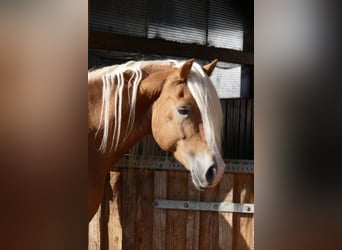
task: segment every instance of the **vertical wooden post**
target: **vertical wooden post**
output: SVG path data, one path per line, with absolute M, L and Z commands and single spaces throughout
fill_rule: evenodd
M 233 248 L 241 250 L 254 250 L 254 220 L 253 215 L 247 214 L 243 214 L 236 213 L 234 216 L 234 233 Z M 236 174 L 234 177 L 234 202 L 243 203 L 254 203 L 254 176 L 250 174 Z
M 122 249 L 136 249 L 135 240 L 135 212 L 137 201 L 135 184 L 136 182 L 136 176 L 135 169 L 123 169 L 122 172 L 121 194 L 122 206 L 121 214 L 122 218 L 122 229 L 123 233 L 122 240 Z
M 218 249 L 219 247 L 218 241 L 219 235 L 218 225 L 219 220 L 219 216 L 220 216 L 218 212 L 210 212 L 202 211 L 200 214 L 200 227 L 199 248 L 204 250 L 211 249 Z M 208 189 L 201 192 L 201 200 L 204 201 L 216 201 L 218 200 L 219 190 L 219 185 L 214 188 Z
M 233 248 L 233 214 L 231 213 L 220 213 L 219 222 L 219 249 L 222 250 L 232 250 Z M 222 201 L 233 202 L 233 175 L 231 174 L 225 174 L 221 180 L 219 184 L 219 201 Z
M 186 244 L 186 227 L 187 211 L 177 210 L 167 210 L 167 224 L 166 231 L 167 235 L 166 240 L 166 249 L 172 250 L 177 249 L 184 249 Z M 187 200 L 187 190 L 188 180 L 187 173 L 182 172 L 178 171 L 170 171 L 168 174 L 168 199 L 181 200 Z
M 135 185 L 136 185 L 137 203 L 135 210 L 135 242 L 136 249 L 152 249 L 153 222 L 153 196 L 154 192 L 153 190 L 154 184 L 154 180 L 153 171 L 146 169 L 137 169 L 135 170 L 138 175 Z
M 187 213 L 186 228 L 186 250 L 198 250 L 199 248 L 199 244 L 200 212 L 198 211 L 188 211 Z M 193 201 L 199 201 L 200 199 L 200 191 L 197 190 L 194 185 L 190 174 L 188 174 L 188 200 Z
M 100 250 L 100 233 L 101 235 L 100 228 L 100 213 L 101 209 L 100 207 L 88 225 L 88 250 Z
M 166 211 L 163 209 L 154 209 L 153 216 L 153 226 L 152 249 L 154 250 L 165 249 L 166 235 Z M 154 176 L 154 199 L 166 199 L 167 197 L 167 172 L 165 171 L 155 171 Z

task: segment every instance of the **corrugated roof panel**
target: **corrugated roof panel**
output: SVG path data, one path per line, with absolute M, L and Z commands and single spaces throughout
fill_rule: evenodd
M 201 1 L 193 1 L 177 0 L 173 1 L 163 0 L 159 1 L 154 0 L 150 1 L 148 31 L 148 38 L 161 38 L 167 40 L 185 43 L 194 43 L 204 45 L 206 44 L 207 16 L 207 1 L 199 0 Z
M 89 21 L 90 28 L 94 30 L 111 32 L 119 34 L 152 38 L 157 38 L 184 43 L 193 43 L 231 49 L 242 50 L 243 46 L 243 27 L 242 18 L 239 14 L 233 7 L 232 0 L 199 0 L 195 1 L 183 0 L 132 0 L 128 1 L 120 0 L 99 0 L 91 2 Z
M 242 50 L 243 46 L 243 21 L 242 17 L 233 7 L 233 0 L 199 0 L 195 1 L 185 0 L 133 0 L 129 1 L 119 0 L 98 0 L 90 2 L 90 9 L 89 24 L 91 29 L 119 34 L 152 38 L 157 38 L 184 43 L 193 43 L 223 48 L 228 48 L 238 50 Z M 245 73 L 242 72 L 241 65 L 236 65 L 220 62 L 211 77 L 218 91 L 220 98 L 237 98 L 241 97 L 241 75 Z
M 242 50 L 243 46 L 243 26 L 242 19 L 237 12 L 233 9 L 232 5 L 232 1 L 222 0 L 211 0 L 209 5 L 208 28 L 208 45 L 216 47 L 233 49 L 238 50 Z
M 132 0 L 128 1 L 120 0 L 113 1 L 105 0 L 100 1 L 96 1 L 91 5 L 89 19 L 89 25 L 91 29 L 99 31 L 114 32 L 112 33 L 135 36 L 146 37 L 146 11 L 145 0 Z

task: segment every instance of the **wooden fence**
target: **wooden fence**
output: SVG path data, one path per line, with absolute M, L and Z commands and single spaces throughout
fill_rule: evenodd
M 253 213 L 238 213 L 211 211 L 202 211 L 187 209 L 181 210 L 158 208 L 155 200 L 177 200 L 199 202 L 209 202 L 254 203 L 254 178 L 253 171 L 247 167 L 253 165 L 253 160 L 240 160 L 242 159 L 254 159 L 254 111 L 253 98 L 247 99 L 226 99 L 221 101 L 225 118 L 224 125 L 223 156 L 227 159 L 241 159 L 227 164 L 227 170 L 223 178 L 217 187 L 200 192 L 195 189 L 188 171 L 180 167 L 175 167 L 165 162 L 169 157 L 162 152 L 153 140 L 143 140 L 130 152 L 134 155 L 158 155 L 161 161 L 150 161 L 129 159 L 111 172 L 107 177 L 104 199 L 100 208 L 89 226 L 89 250 L 120 249 L 154 249 L 158 250 L 169 249 L 196 249 L 215 250 L 219 249 L 250 250 L 254 249 L 254 220 Z
M 193 202 L 214 202 L 253 203 L 254 199 L 254 179 L 252 173 L 232 173 L 226 173 L 217 187 L 204 191 L 199 191 L 194 188 L 189 172 L 171 168 L 163 170 L 157 167 L 157 169 L 129 168 L 120 168 L 116 171 L 112 171 L 107 177 L 105 196 L 101 207 L 89 226 L 89 242 L 88 246 L 89 250 L 102 249 L 188 249 L 203 249 L 208 250 L 225 249 L 254 249 L 254 222 L 253 213 L 238 213 L 211 211 L 203 211 L 187 209 L 189 205 L 185 205 L 185 210 L 168 209 L 158 208 L 155 200 L 177 200 Z M 250 166 L 254 161 L 249 161 Z

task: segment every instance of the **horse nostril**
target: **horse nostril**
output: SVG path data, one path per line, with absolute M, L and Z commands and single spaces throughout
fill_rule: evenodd
M 206 179 L 209 184 L 213 182 L 214 178 L 215 178 L 217 169 L 216 168 L 216 164 L 213 164 L 207 171 L 206 175 Z

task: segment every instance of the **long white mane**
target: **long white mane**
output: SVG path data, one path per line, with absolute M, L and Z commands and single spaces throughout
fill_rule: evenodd
M 121 132 L 122 106 L 124 96 L 123 95 L 125 81 L 124 76 L 125 71 L 131 71 L 131 76 L 129 81 L 132 85 L 132 90 L 128 93 L 129 113 L 128 125 L 124 133 L 124 139 L 127 138 L 133 127 L 135 115 L 136 101 L 138 87 L 142 79 L 142 67 L 152 64 L 164 64 L 173 65 L 178 68 L 183 65 L 184 61 L 165 60 L 163 61 L 145 61 L 137 62 L 131 61 L 121 65 L 117 65 L 100 69 L 103 73 L 102 80 L 103 85 L 102 94 L 102 105 L 100 122 L 98 130 L 103 126 L 103 136 L 99 150 L 102 152 L 107 152 L 110 126 L 109 121 L 110 101 L 112 92 L 114 96 L 114 124 L 112 138 L 112 143 L 109 150 L 117 149 Z M 204 132 L 209 145 L 215 155 L 221 151 L 222 115 L 221 105 L 215 88 L 211 80 L 197 63 L 193 63 L 191 71 L 187 78 L 187 82 L 189 89 L 199 108 L 203 122 Z

